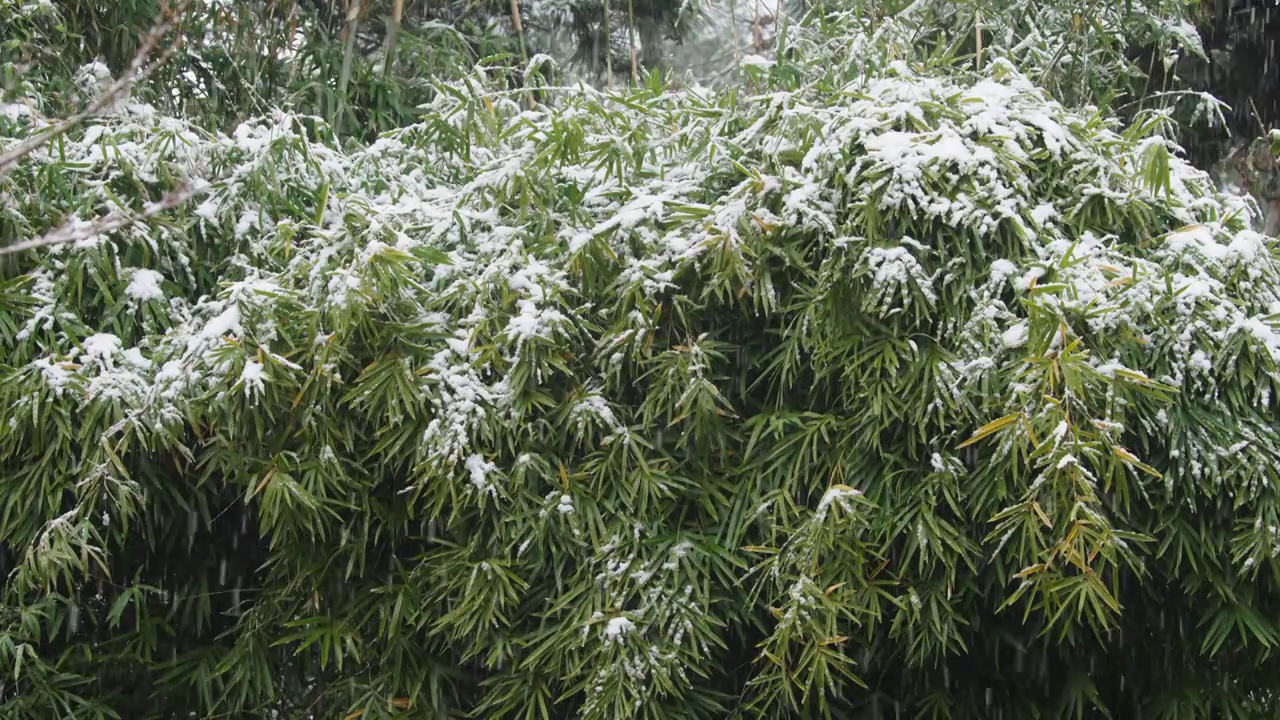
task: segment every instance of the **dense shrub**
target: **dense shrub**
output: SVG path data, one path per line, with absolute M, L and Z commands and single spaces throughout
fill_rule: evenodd
M 1277 262 L 1274 241 L 1251 230 L 1252 204 L 1220 194 L 1159 135 L 1160 121 L 1122 128 L 1100 111 L 1065 109 L 1000 57 L 977 72 L 900 61 L 911 34 L 831 16 L 823 35 L 784 33 L 778 62 L 751 61 L 757 95 L 580 90 L 538 107 L 480 77 L 439 87 L 422 121 L 361 148 L 341 148 L 318 119 L 277 113 L 218 136 L 133 104 L 33 154 L 1 182 L 0 239 L 23 239 L 197 182 L 209 188 L 200 199 L 119 231 L 11 258 L 0 285 L 0 543 L 6 576 L 0 618 L 0 708 L 11 718 L 84 717 L 633 717 L 1254 717 L 1274 711 L 1277 586 Z M 0 116 L 5 145 L 28 132 L 29 117 Z

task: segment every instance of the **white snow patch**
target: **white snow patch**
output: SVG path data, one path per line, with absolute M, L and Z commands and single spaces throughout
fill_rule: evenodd
M 496 489 L 489 480 L 489 474 L 496 470 L 496 465 L 486 461 L 479 454 L 471 454 L 465 461 L 465 466 L 468 471 L 472 485 L 478 490 L 496 497 Z
M 84 339 L 82 346 L 86 358 L 96 359 L 103 367 L 113 367 L 112 357 L 114 353 L 119 352 L 122 346 L 121 340 L 113 334 L 105 333 L 98 333 Z
M 255 361 L 247 361 L 244 366 L 239 380 L 243 385 L 243 389 L 246 396 L 251 396 L 256 393 L 261 393 L 264 389 L 266 377 L 264 368 L 262 364 Z
M 837 485 L 829 488 L 824 494 L 820 501 L 814 518 L 819 521 L 824 519 L 833 503 L 838 504 L 847 512 L 852 512 L 852 507 L 849 500 L 862 494 L 859 490 L 843 485 Z
M 623 616 L 619 616 L 610 619 L 606 625 L 604 632 L 606 642 L 615 643 L 621 643 L 625 642 L 625 636 L 630 633 L 635 629 L 635 625 L 630 619 Z
M 1043 225 L 1049 220 L 1058 217 L 1058 211 L 1050 204 L 1045 203 L 1036 206 L 1030 213 L 1033 221 L 1038 225 Z
M 134 271 L 133 276 L 125 291 L 126 296 L 140 301 L 159 300 L 165 297 L 161 284 L 164 279 L 160 272 L 146 268 L 139 268 Z
M 1022 347 L 1027 343 L 1029 335 L 1029 328 L 1026 322 L 1020 322 L 1010 327 L 1003 332 L 1001 336 L 1001 340 L 1005 347 L 1012 349 Z
M 556 508 L 559 513 L 563 515 L 574 513 L 574 504 L 571 496 L 567 494 L 561 494 Z
M 995 284 L 1002 284 L 1010 277 L 1017 273 L 1017 267 L 1010 261 L 1005 259 L 998 259 L 991 264 L 989 271 L 990 281 Z

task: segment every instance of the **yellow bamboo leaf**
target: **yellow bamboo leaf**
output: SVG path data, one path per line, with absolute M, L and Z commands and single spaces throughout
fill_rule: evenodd
M 1112 453 L 1121 459 L 1131 463 L 1138 462 L 1138 458 L 1126 449 L 1121 447 L 1116 446 L 1112 448 Z
M 1154 468 L 1142 462 L 1138 458 L 1125 448 L 1117 446 L 1112 446 L 1112 453 L 1122 461 L 1158 479 L 1162 478 L 1162 474 Z
M 1021 423 L 1025 430 L 1030 441 L 1033 446 L 1038 446 L 1040 443 L 1028 419 L 1024 415 L 1021 419 Z
M 1044 563 L 1038 563 L 1028 567 L 1017 573 L 1015 576 L 1020 579 L 1024 579 L 1032 575 L 1040 573 L 1047 569 L 1047 565 Z
M 1066 536 L 1063 540 L 1061 544 L 1068 547 L 1068 555 L 1075 552 L 1073 546 L 1078 535 L 1081 524 L 1078 520 L 1077 522 L 1073 523 Z
M 255 495 L 259 494 L 276 472 L 276 469 L 273 465 L 264 475 L 254 489 L 252 494 Z
M 1116 369 L 1114 372 L 1115 375 L 1139 384 L 1148 384 L 1152 382 L 1152 380 L 1144 374 L 1123 369 Z
M 967 440 L 959 445 L 957 449 L 963 448 L 976 443 L 1008 426 L 1012 423 L 1022 418 L 1022 413 L 1012 413 L 986 424 L 981 427 Z
M 1033 511 L 1037 516 L 1048 528 L 1052 528 L 1052 523 L 1050 519 L 1037 502 L 1033 500 L 1031 506 Z

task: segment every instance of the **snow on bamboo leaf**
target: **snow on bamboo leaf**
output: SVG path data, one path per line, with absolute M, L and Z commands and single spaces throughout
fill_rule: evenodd
M 24 558 L 6 602 L 35 617 L 68 618 L 68 593 L 79 613 L 74 639 L 26 633 L 0 611 L 0 640 L 18 637 L 42 672 L 83 672 L 95 700 L 127 702 L 92 679 L 130 672 L 153 706 L 130 713 L 297 714 L 299 697 L 330 717 L 411 695 L 413 712 L 579 712 L 584 718 L 722 716 L 739 700 L 766 716 L 817 717 L 903 698 L 902 714 L 1014 715 L 1043 701 L 1037 680 L 1102 662 L 1096 680 L 1113 716 L 1157 716 L 1144 700 L 1197 649 L 1170 628 L 1149 639 L 1163 611 L 1194 629 L 1211 616 L 1223 670 L 1250 687 L 1270 687 L 1274 675 L 1243 621 L 1230 625 L 1204 609 L 1227 596 L 1266 610 L 1273 602 L 1276 502 L 1280 273 L 1275 240 L 1253 230 L 1250 203 L 1220 192 L 1173 147 L 1134 138 L 1102 111 L 1059 103 L 1030 78 L 1066 83 L 1091 73 L 1069 52 L 1050 62 L 1063 36 L 1025 35 L 1026 48 L 1005 50 L 984 5 L 982 66 L 925 64 L 910 20 L 936 4 L 921 2 L 888 19 L 837 11 L 788 32 L 788 54 L 752 66 L 752 92 L 540 89 L 543 105 L 480 71 L 458 83 L 437 82 L 419 121 L 364 145 L 304 116 L 278 111 L 217 134 L 137 107 L 66 130 L 59 151 L 32 150 L 2 181 L 5 196 L 23 199 L 0 223 L 30 242 L 0 277 L 1 539 Z M 128 626 L 156 647 L 103 675 L 100 650 Z M 202 178 L 200 200 L 145 205 Z M 1009 678 L 990 701 L 971 677 Z M 3 121 L 5 149 L 23 141 L 26 126 Z M 210 699 L 191 680 L 210 666 L 246 670 L 207 675 Z M 1121 693 L 1113 668 L 1142 689 Z M 1032 73 L 1009 58 L 1036 57 Z

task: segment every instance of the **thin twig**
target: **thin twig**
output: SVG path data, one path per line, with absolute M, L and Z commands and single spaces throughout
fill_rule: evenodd
M 1093 0 L 1089 6 L 1079 15 L 1080 19 L 1079 25 L 1075 25 L 1067 34 L 1068 36 L 1059 47 L 1046 66 L 1042 71 L 1038 79 L 1041 83 L 1055 69 L 1057 64 L 1068 47 L 1071 37 L 1080 34 L 1080 30 L 1088 20 L 1088 18 L 1099 4 L 1100 0 Z
M 753 54 L 760 54 L 763 49 L 763 38 L 760 13 L 760 0 L 755 0 L 753 15 L 753 19 L 751 27 L 752 34 Z

